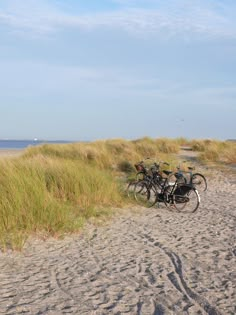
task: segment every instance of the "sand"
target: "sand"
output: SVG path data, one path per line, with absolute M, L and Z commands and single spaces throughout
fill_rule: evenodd
M 63 240 L 30 240 L 22 253 L 0 253 L 0 314 L 99 314 L 141 314 L 145 315 L 180 314 L 236 315 L 236 176 L 214 171 L 208 180 L 209 189 L 205 194 L 201 194 L 201 205 L 195 214 L 177 213 L 164 207 L 147 209 L 139 207 L 120 210 L 112 220 L 100 226 L 88 225 L 81 235 L 69 236 Z
M 21 156 L 19 155 L 23 154 L 24 150 L 22 149 L 0 149 L 0 158 L 5 158 L 14 157 Z

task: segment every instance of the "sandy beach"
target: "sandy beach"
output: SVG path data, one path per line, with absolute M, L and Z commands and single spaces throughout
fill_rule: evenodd
M 61 240 L 30 240 L 22 253 L 0 253 L 0 314 L 95 314 L 99 315 L 114 314 L 140 314 L 145 315 L 180 314 L 236 315 L 236 176 L 214 171 L 208 179 L 208 191 L 201 195 L 201 205 L 195 214 L 178 213 L 168 210 L 164 207 L 147 209 L 139 207 L 119 210 L 112 220 L 100 226 L 89 225 L 80 235 L 71 236 Z
M 21 156 L 19 155 L 23 154 L 24 150 L 22 149 L 0 149 L 0 158 L 5 158 L 14 157 Z

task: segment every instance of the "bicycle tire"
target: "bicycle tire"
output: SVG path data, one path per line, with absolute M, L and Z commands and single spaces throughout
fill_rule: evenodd
M 194 173 L 191 178 L 191 185 L 193 185 L 198 191 L 199 192 L 203 192 L 207 190 L 207 183 L 206 179 L 203 174 L 198 173 Z
M 134 192 L 136 181 L 131 181 L 131 183 L 130 181 L 126 187 L 125 191 L 128 197 L 130 198 L 134 198 Z
M 173 203 L 175 207 L 178 212 L 193 213 L 197 210 L 200 204 L 200 197 L 198 192 L 195 188 L 190 185 L 180 185 L 174 193 L 173 196 Z M 185 188 L 187 192 L 185 194 Z M 182 189 L 183 193 L 180 193 Z
M 137 173 L 136 176 L 136 181 L 144 180 L 144 179 L 146 175 L 143 171 L 141 171 Z
M 149 208 L 155 205 L 157 201 L 156 199 L 157 193 L 155 186 L 151 183 L 144 180 L 145 181 L 138 181 L 135 186 L 134 193 L 134 197 L 138 204 Z
M 167 184 L 167 178 L 163 178 L 160 174 L 156 174 L 156 176 L 151 180 L 150 193 L 147 207 L 152 207 L 156 204 L 159 208 L 159 203 L 164 201 L 161 199 L 160 198 L 161 194 L 164 188 Z
M 143 180 L 143 181 L 141 180 L 136 182 L 134 190 L 134 197 L 138 204 L 143 205 L 141 206 L 146 206 L 147 202 L 149 198 L 149 190 L 147 182 Z
M 146 207 L 148 207 L 148 208 L 152 207 L 157 204 L 158 201 L 157 196 L 159 191 L 158 187 L 155 186 L 157 185 L 153 185 L 149 190 L 149 194 L 148 199 L 146 202 Z

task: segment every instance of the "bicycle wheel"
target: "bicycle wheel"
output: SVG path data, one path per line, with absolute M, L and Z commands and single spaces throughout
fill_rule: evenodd
M 141 171 L 142 172 L 138 172 L 136 175 L 136 179 L 137 181 L 144 180 L 145 176 L 145 173 Z
M 149 197 L 149 191 L 148 186 L 146 182 L 141 180 L 136 182 L 134 190 L 134 196 L 137 202 L 142 205 L 145 205 Z
M 127 186 L 125 191 L 128 197 L 130 198 L 134 198 L 134 192 L 135 186 L 137 182 L 138 181 L 132 181 L 130 182 L 129 182 Z
M 157 191 L 155 186 L 150 182 L 148 182 L 144 180 L 145 181 L 138 181 L 135 186 L 134 191 L 134 197 L 138 203 L 139 204 L 141 205 L 149 208 L 155 205 L 157 201 L 156 202 Z
M 146 202 L 146 207 L 150 207 L 149 208 L 154 206 L 158 201 L 157 196 L 160 190 L 158 189 L 160 188 L 155 186 L 157 185 L 152 185 L 150 189 L 149 187 L 149 193 L 148 200 Z
M 193 187 L 189 185 L 180 185 L 175 191 L 173 195 L 173 203 L 178 212 L 194 212 L 198 209 L 200 202 L 200 197 L 198 191 Z
M 199 192 L 203 192 L 207 190 L 207 183 L 206 179 L 203 175 L 199 173 L 194 173 L 196 174 L 193 174 L 191 179 L 191 183 Z

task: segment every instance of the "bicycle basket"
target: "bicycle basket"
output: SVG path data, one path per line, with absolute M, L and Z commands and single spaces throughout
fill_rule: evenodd
M 174 195 L 183 196 L 185 196 L 192 188 L 191 186 L 187 185 L 181 185 L 177 187 L 174 192 Z
M 144 167 L 140 164 L 136 164 L 134 165 L 137 171 L 139 172 L 144 170 Z

